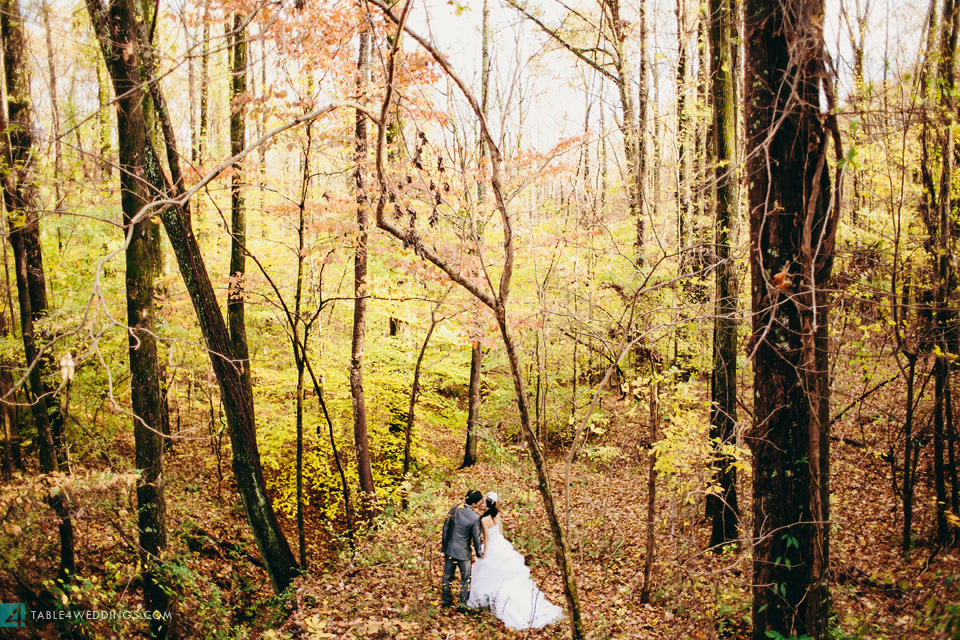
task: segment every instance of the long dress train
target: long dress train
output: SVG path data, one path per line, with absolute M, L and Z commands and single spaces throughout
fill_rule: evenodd
M 490 607 L 492 612 L 508 627 L 514 629 L 541 628 L 562 619 L 563 613 L 561 608 L 549 602 L 531 578 L 523 557 L 502 534 L 499 524 L 487 529 L 486 551 L 483 558 L 476 561 L 472 571 L 471 588 L 467 606 L 473 608 Z

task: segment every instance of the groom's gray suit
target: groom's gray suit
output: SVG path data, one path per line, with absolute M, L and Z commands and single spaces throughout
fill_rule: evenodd
M 445 557 L 442 587 L 442 607 L 452 606 L 451 582 L 454 576 L 455 567 L 459 567 L 461 579 L 460 606 L 465 606 L 469 596 L 472 565 L 471 543 L 479 556 L 481 545 L 481 531 L 480 518 L 472 508 L 464 504 L 453 507 L 448 513 L 443 526 L 442 535 L 442 550 Z

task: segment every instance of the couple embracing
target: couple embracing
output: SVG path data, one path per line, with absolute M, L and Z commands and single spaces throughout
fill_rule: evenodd
M 467 494 L 464 504 L 455 506 L 448 513 L 442 530 L 442 549 L 445 557 L 442 588 L 442 607 L 452 607 L 451 583 L 458 568 L 461 582 L 459 611 L 487 607 L 508 627 L 514 629 L 540 628 L 562 619 L 562 609 L 548 601 L 531 578 L 523 557 L 503 535 L 498 493 L 492 491 L 485 496 L 474 490 Z M 472 562 L 471 543 L 477 555 L 477 562 Z

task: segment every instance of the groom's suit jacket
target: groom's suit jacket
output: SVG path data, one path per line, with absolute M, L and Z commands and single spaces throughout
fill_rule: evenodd
M 444 554 L 459 560 L 471 560 L 470 544 L 473 543 L 475 550 L 479 556 L 481 545 L 481 528 L 479 516 L 470 508 L 464 505 L 458 505 L 449 510 L 444 523 L 442 533 L 442 550 Z

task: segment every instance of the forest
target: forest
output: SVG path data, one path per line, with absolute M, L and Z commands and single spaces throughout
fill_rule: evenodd
M 959 0 L 0 0 L 0 245 L 0 638 L 404 639 L 559 638 L 960 639 L 960 449 L 951 389 L 960 365 Z M 563 610 L 544 628 L 509 629 L 499 607 L 448 609 L 446 524 L 472 490 L 496 493 L 477 509 L 484 545 L 515 548 L 528 588 Z

